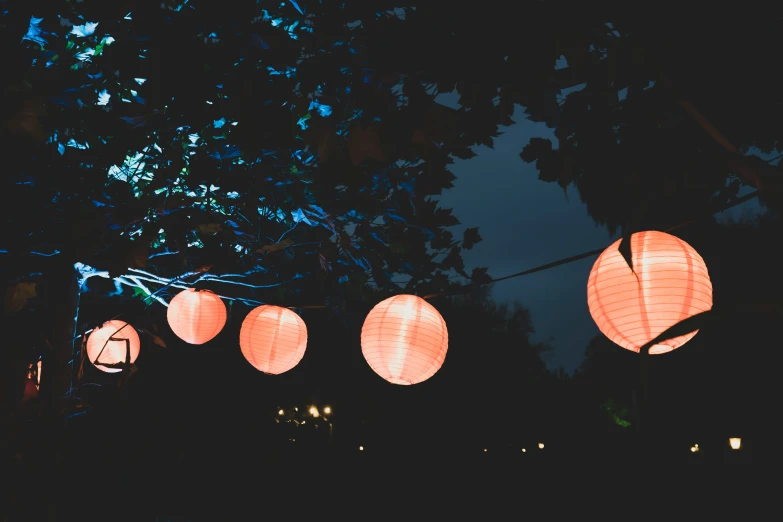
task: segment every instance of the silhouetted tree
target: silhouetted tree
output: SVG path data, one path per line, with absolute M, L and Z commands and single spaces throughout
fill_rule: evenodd
M 781 43 L 771 13 L 750 10 L 737 15 L 711 10 L 707 14 L 701 6 L 678 6 L 676 18 L 666 8 L 646 13 L 621 2 L 606 2 L 589 7 L 602 15 L 570 22 L 580 28 L 566 42 L 561 57 L 566 66 L 552 73 L 556 80 L 552 96 L 558 95 L 553 117 L 543 120 L 556 130 L 557 143 L 535 138 L 524 148 L 522 159 L 536 163 L 541 180 L 576 186 L 592 217 L 611 232 L 625 227 L 664 228 L 702 214 L 733 199 L 744 185 L 760 188 L 762 201 L 780 210 L 780 168 L 759 158 L 757 154 L 775 152 L 781 140 L 779 118 L 780 94 L 770 79 L 767 64 Z M 758 87 L 771 88 L 769 95 L 758 96 Z M 728 34 L 720 28 L 729 26 L 736 28 Z

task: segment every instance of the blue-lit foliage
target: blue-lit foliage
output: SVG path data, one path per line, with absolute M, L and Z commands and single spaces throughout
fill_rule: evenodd
M 415 98 L 423 115 L 456 112 L 434 103 L 437 89 L 426 90 L 409 70 L 382 67 L 370 60 L 371 32 L 404 23 L 405 8 L 376 9 L 340 2 L 264 2 L 245 0 L 226 12 L 214 4 L 169 1 L 128 13 L 94 3 L 54 2 L 49 12 L 30 15 L 21 49 L 38 82 L 52 81 L 49 96 L 50 118 L 36 122 L 46 139 L 34 148 L 35 162 L 46 171 L 59 171 L 56 193 L 41 190 L 48 177 L 20 168 L 15 182 L 25 178 L 28 191 L 20 196 L 62 217 L 30 231 L 24 240 L 32 246 L 63 249 L 72 259 L 108 268 L 114 275 L 149 264 L 170 276 L 207 265 L 216 273 L 248 273 L 260 284 L 297 280 L 293 293 L 317 287 L 332 294 L 351 281 L 355 290 L 366 284 L 443 288 L 454 271 L 467 277 L 459 254 L 462 242 L 447 230 L 459 221 L 431 199 L 451 184 L 449 153 L 477 142 L 457 136 L 447 137 L 408 108 Z M 467 248 L 479 238 L 472 228 Z M 75 246 L 61 245 L 65 236 L 74 240 Z

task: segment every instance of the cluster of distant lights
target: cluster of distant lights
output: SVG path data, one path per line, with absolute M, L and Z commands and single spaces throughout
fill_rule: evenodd
M 732 450 L 741 450 L 741 438 L 737 437 L 729 438 L 729 445 Z M 310 406 L 308 412 L 312 417 L 317 418 L 321 416 L 321 413 L 316 406 Z M 697 453 L 701 451 L 699 444 L 695 444 L 689 448 L 692 453 Z M 323 409 L 323 415 L 332 415 L 332 408 L 329 406 L 325 406 Z M 543 450 L 545 446 L 544 442 L 539 442 L 537 446 L 539 450 Z M 285 415 L 285 410 L 281 408 L 278 411 L 278 415 L 281 416 Z M 365 447 L 362 445 L 358 445 L 358 451 L 364 451 Z M 524 448 L 520 448 L 522 453 L 526 453 L 528 449 Z M 292 409 L 296 412 L 300 411 L 297 406 Z M 483 452 L 486 453 L 490 450 L 484 447 Z M 301 424 L 305 424 L 306 421 L 302 420 Z M 290 440 L 295 442 L 295 438 Z
M 538 449 L 542 450 L 545 448 L 545 444 L 543 442 L 539 442 L 537 445 Z M 521 452 L 524 453 L 528 452 L 527 451 L 527 449 L 525 448 L 521 448 Z M 483 451 L 483 452 L 487 453 L 489 451 L 488 448 L 484 448 Z
M 331 415 L 333 411 L 330 406 L 325 406 L 322 411 L 322 413 L 315 405 L 311 405 L 308 409 L 308 413 L 314 418 L 318 418 L 321 417 L 324 421 L 329 422 L 325 415 Z M 277 413 L 281 417 L 285 415 L 286 411 L 282 408 L 280 408 Z M 293 420 L 297 426 L 306 424 L 306 420 L 299 421 Z M 296 413 L 300 412 L 298 407 L 293 407 L 292 410 Z M 296 442 L 296 438 L 290 438 L 289 441 Z M 292 422 L 289 420 L 285 422 Z M 322 417 L 321 413 L 325 416 Z
M 742 441 L 740 437 L 733 437 L 729 439 L 729 445 L 732 450 L 740 450 Z M 694 444 L 690 449 L 691 453 L 697 453 L 701 451 L 699 444 Z
M 316 406 L 310 406 L 308 411 L 314 418 L 318 418 L 321 414 L 321 413 Z M 323 409 L 323 414 L 328 415 L 332 414 L 332 408 L 329 406 L 325 406 Z M 278 415 L 281 416 L 285 415 L 285 410 L 281 408 L 278 411 Z M 299 407 L 295 407 L 292 409 L 296 412 L 299 412 Z M 302 420 L 302 424 L 306 423 Z

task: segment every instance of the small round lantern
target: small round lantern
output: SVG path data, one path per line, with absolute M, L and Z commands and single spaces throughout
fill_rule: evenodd
M 689 244 L 674 236 L 659 231 L 647 231 L 633 234 L 630 239 L 632 256 L 633 272 L 618 249 L 621 241 L 616 241 L 599 256 L 590 272 L 587 288 L 589 310 L 600 331 L 619 346 L 638 353 L 640 348 L 671 327 L 687 318 L 712 309 L 712 287 L 707 268 L 702 258 Z M 674 350 L 690 340 L 699 330 L 667 340 L 651 347 L 649 354 L 660 354 Z
M 240 331 L 240 346 L 243 355 L 252 366 L 264 373 L 277 375 L 288 371 L 296 366 L 304 356 L 307 342 L 307 329 L 305 323 L 298 314 L 289 309 L 276 306 L 262 305 L 250 311 L 242 323 Z
M 92 331 L 87 340 L 86 347 L 87 357 L 96 368 L 107 373 L 116 373 L 123 370 L 118 367 L 108 367 L 103 365 L 125 363 L 129 354 L 131 363 L 135 362 L 140 352 L 140 339 L 135 329 L 126 322 L 118 320 L 110 320 Z
M 218 335 L 225 325 L 227 318 L 226 308 L 220 297 L 209 291 L 203 290 L 187 289 L 176 295 L 169 304 L 167 315 L 168 322 L 173 332 L 181 339 L 190 344 L 199 345 L 206 343 Z
M 432 377 L 441 367 L 444 362 L 448 348 L 448 332 L 445 322 L 437 310 L 423 299 L 412 295 L 397 295 L 378 303 L 369 313 L 362 327 L 361 338 L 362 353 L 370 367 L 381 377 L 393 384 L 408 385 L 420 383 Z

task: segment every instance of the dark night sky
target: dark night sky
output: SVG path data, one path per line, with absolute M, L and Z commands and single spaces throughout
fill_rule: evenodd
M 479 147 L 473 150 L 479 155 L 469 160 L 456 160 L 451 170 L 457 177 L 454 188 L 444 192 L 441 201 L 443 207 L 452 208 L 462 224 L 460 228 L 478 226 L 484 241 L 463 254 L 468 271 L 475 266 L 487 266 L 492 277 L 499 277 L 608 245 L 613 241 L 605 228 L 596 226 L 589 216 L 574 187 L 568 187 L 568 200 L 559 185 L 538 180 L 535 165 L 523 162 L 518 154 L 531 137 L 546 137 L 557 143 L 550 129 L 526 119 L 522 108 L 518 108 L 514 116 L 515 125 L 504 129 L 504 134 L 496 138 L 494 149 Z M 531 311 L 536 334 L 534 341 L 549 341 L 554 350 L 544 357 L 551 368 L 562 366 L 570 373 L 580 364 L 589 340 L 599 333 L 590 316 L 586 301 L 586 282 L 595 258 L 589 258 L 537 273 L 497 283 L 493 289 L 493 298 L 498 301 L 518 301 Z M 755 199 L 728 211 L 735 216 L 760 209 Z

